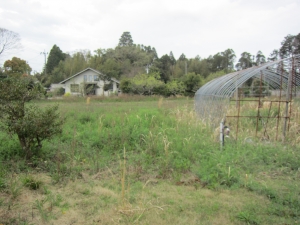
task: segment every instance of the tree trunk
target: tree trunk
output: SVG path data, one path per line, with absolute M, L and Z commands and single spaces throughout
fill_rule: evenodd
M 25 157 L 26 159 L 30 159 L 32 157 L 32 153 L 30 147 L 31 146 L 27 143 L 26 142 L 26 138 L 20 135 L 18 135 L 18 137 L 20 144 L 22 148 L 25 152 Z

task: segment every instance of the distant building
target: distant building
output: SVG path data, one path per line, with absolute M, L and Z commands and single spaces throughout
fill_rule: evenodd
M 72 95 L 81 95 L 85 96 L 85 95 L 108 96 L 113 93 L 118 93 L 119 89 L 120 82 L 113 78 L 105 80 L 106 75 L 105 75 L 98 71 L 91 68 L 88 68 L 62 81 L 58 84 L 51 84 L 50 91 L 54 91 L 60 88 L 65 88 L 65 93 L 69 93 Z

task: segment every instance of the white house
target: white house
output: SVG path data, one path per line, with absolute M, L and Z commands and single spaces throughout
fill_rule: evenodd
M 88 68 L 60 82 L 59 85 L 65 89 L 65 93 L 69 93 L 72 95 L 91 95 L 104 96 L 108 96 L 113 93 L 118 93 L 119 89 L 119 86 L 120 82 L 112 77 L 109 81 L 104 78 L 107 76 L 98 71 L 91 68 Z

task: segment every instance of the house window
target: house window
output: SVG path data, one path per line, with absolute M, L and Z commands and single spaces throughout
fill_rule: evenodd
M 87 75 L 84 75 L 84 82 L 88 81 L 87 80 Z
M 79 84 L 72 84 L 70 85 L 71 93 L 78 92 L 79 92 Z
M 87 81 L 92 82 L 93 80 L 92 81 L 93 77 L 92 74 L 91 76 L 90 74 L 88 79 L 90 79 Z
M 94 75 L 94 81 L 99 81 L 99 79 L 98 75 Z

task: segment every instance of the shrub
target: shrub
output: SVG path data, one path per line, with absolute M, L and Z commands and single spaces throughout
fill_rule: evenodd
M 58 96 L 63 96 L 65 93 L 65 89 L 61 87 L 61 88 L 58 89 L 56 93 Z
M 46 139 L 50 139 L 53 135 L 61 133 L 61 128 L 63 121 L 59 116 L 58 111 L 58 106 L 49 107 L 43 110 L 39 108 L 34 104 L 27 104 L 30 100 L 41 98 L 45 93 L 43 87 L 37 83 L 35 83 L 33 79 L 29 77 L 22 78 L 8 78 L 0 81 L 0 121 L 1 119 L 0 128 L 11 135 L 16 134 L 20 144 L 25 153 L 27 159 L 31 158 L 42 146 L 42 141 Z

